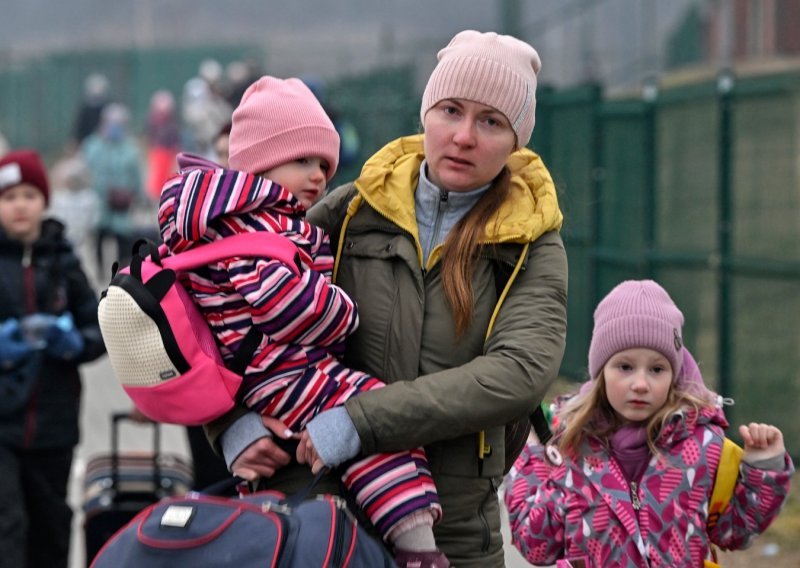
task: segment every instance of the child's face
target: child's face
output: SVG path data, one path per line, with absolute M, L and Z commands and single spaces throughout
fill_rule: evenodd
M 327 180 L 328 165 L 326 161 L 318 157 L 306 157 L 285 163 L 259 174 L 263 178 L 269 179 L 284 187 L 308 209 L 323 196 Z
M 657 351 L 645 348 L 632 348 L 617 353 L 610 358 L 603 368 L 606 392 L 609 402 L 618 415 L 629 421 L 638 422 L 647 420 L 663 407 L 667 399 L 673 379 L 673 372 L 669 360 Z
M 41 191 L 34 186 L 27 183 L 22 183 L 0 193 L 0 224 L 8 237 L 25 242 L 33 242 L 39 237 L 43 213 L 45 209 L 45 198 Z
M 226 168 L 230 165 L 228 163 L 229 157 L 229 134 L 221 134 L 215 139 L 213 144 L 218 164 Z

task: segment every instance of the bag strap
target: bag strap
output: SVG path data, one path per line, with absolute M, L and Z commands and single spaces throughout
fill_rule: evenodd
M 178 271 L 187 270 L 222 260 L 234 257 L 265 257 L 279 261 L 294 269 L 295 273 L 300 274 L 298 251 L 296 245 L 287 237 L 274 233 L 262 231 L 257 232 L 237 234 L 204 244 L 171 256 L 165 256 L 162 261 L 162 267 Z
M 725 437 L 719 463 L 717 469 L 709 507 L 709 513 L 707 526 L 709 530 L 715 527 L 720 515 L 727 507 L 732 497 L 738 476 L 743 449 L 731 440 Z
M 721 514 L 725 511 L 732 497 L 736 482 L 738 478 L 739 470 L 743 449 L 727 437 L 723 441 L 723 446 L 717 470 L 709 506 L 707 528 L 708 532 L 715 527 Z M 710 549 L 711 559 L 704 559 L 704 568 L 719 568 L 716 547 L 710 542 Z

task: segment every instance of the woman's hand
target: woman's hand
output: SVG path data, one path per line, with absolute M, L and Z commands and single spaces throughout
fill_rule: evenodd
M 256 482 L 259 477 L 271 477 L 277 470 L 291 462 L 291 456 L 277 445 L 271 438 L 263 437 L 252 444 L 235 459 L 231 466 L 232 473 L 252 482 Z M 264 416 L 262 420 L 265 426 L 276 436 L 282 439 L 298 438 L 284 423 L 277 419 Z
M 742 460 L 748 463 L 752 463 L 777 457 L 785 454 L 785 449 L 782 432 L 776 427 L 768 424 L 756 423 L 751 423 L 748 425 L 743 425 L 738 428 L 744 442 L 744 452 L 742 456 Z
M 300 441 L 297 449 L 296 458 L 299 463 L 306 463 L 311 465 L 312 473 L 316 474 L 319 471 L 326 466 L 314 447 L 310 436 L 307 430 L 304 430 L 300 436 Z

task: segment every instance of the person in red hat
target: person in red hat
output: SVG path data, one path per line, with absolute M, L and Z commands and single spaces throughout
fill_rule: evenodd
M 67 501 L 67 489 L 74 448 L 78 441 L 80 394 L 81 390 L 79 365 L 97 358 L 105 352 L 97 320 L 97 299 L 64 232 L 64 227 L 59 221 L 43 218 L 50 194 L 47 173 L 39 155 L 34 150 L 15 150 L 0 158 L 0 285 L 4 291 L 0 298 L 0 480 L 0 566 L 31 567 L 67 567 L 72 513 Z

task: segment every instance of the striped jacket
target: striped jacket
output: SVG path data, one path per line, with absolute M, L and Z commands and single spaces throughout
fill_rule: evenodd
M 279 415 L 303 401 L 319 400 L 320 383 L 309 369 L 325 367 L 328 374 L 348 372 L 337 364 L 336 355 L 342 351 L 344 340 L 359 324 L 354 302 L 330 281 L 333 262 L 328 239 L 321 229 L 305 221 L 305 210 L 291 194 L 279 185 L 246 173 L 221 169 L 185 169 L 164 185 L 159 210 L 159 224 L 162 237 L 169 250 L 176 252 L 235 234 L 256 231 L 280 233 L 294 242 L 298 249 L 302 275 L 296 276 L 288 266 L 269 258 L 233 258 L 193 271 L 184 282 L 200 307 L 217 339 L 224 359 L 229 361 L 252 326 L 265 334 L 245 375 L 240 394 L 244 404 L 262 413 Z

